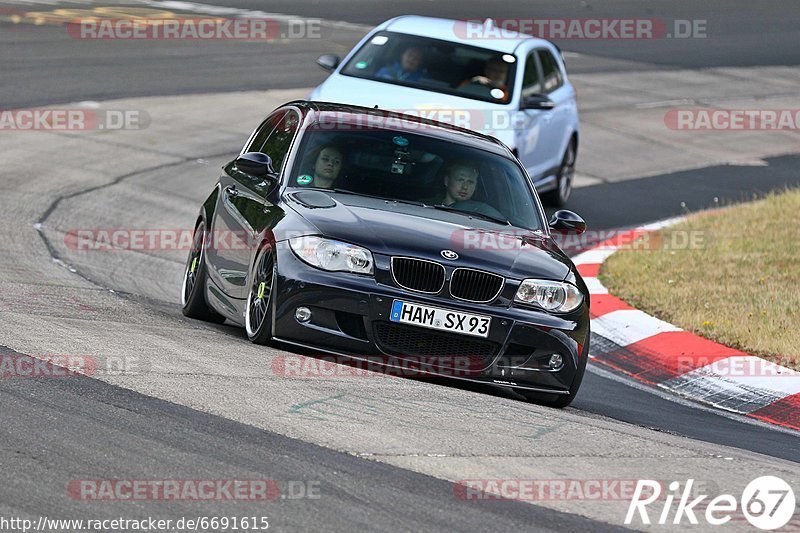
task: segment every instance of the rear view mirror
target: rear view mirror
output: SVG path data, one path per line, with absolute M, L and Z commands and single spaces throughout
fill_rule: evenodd
M 582 234 L 586 229 L 586 223 L 580 216 L 573 212 L 568 210 L 559 210 L 554 213 L 549 221 L 549 227 L 553 230 L 562 233 L 567 233 Z
M 326 71 L 331 72 L 338 66 L 340 62 L 340 58 L 333 54 L 324 54 L 317 59 L 317 64 Z
M 259 152 L 248 152 L 237 157 L 233 164 L 233 169 L 257 178 L 264 178 L 277 179 L 277 174 L 273 168 L 271 158 L 266 154 Z
M 547 110 L 551 110 L 555 107 L 555 103 L 550 98 L 545 95 L 539 94 L 534 94 L 522 98 L 521 109 Z

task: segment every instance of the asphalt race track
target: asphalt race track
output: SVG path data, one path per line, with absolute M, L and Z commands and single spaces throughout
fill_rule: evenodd
M 592 364 L 575 403 L 560 411 L 522 402 L 508 392 L 443 380 L 403 379 L 375 374 L 303 379 L 279 374 L 274 361 L 299 356 L 286 346 L 255 347 L 240 329 L 188 320 L 180 312 L 178 291 L 186 252 L 179 250 L 97 252 L 74 249 L 66 236 L 77 228 L 189 228 L 219 171 L 267 112 L 286 100 L 303 97 L 325 75 L 313 62 L 321 52 L 345 53 L 371 25 L 402 12 L 464 18 L 532 16 L 530 3 L 510 2 L 487 9 L 485 2 L 412 1 L 406 4 L 360 1 L 305 2 L 230 0 L 211 2 L 57 2 L 34 0 L 0 3 L 0 109 L 44 106 L 139 110 L 150 119 L 143 130 L 78 132 L 0 131 L 0 355 L 7 357 L 74 355 L 133 364 L 126 372 L 98 371 L 90 377 L 0 379 L 1 517 L 98 518 L 265 516 L 276 530 L 381 531 L 532 529 L 556 532 L 621 529 L 629 498 L 480 501 L 462 499 L 455 481 L 481 479 L 698 480 L 713 494 L 738 494 L 756 476 L 775 475 L 800 488 L 800 440 L 797 433 L 705 408 L 651 389 Z M 584 216 L 592 229 L 622 228 L 751 198 L 800 183 L 799 132 L 674 132 L 664 126 L 664 112 L 677 106 L 796 108 L 800 97 L 800 8 L 790 2 L 669 2 L 645 9 L 637 2 L 539 2 L 535 17 L 654 17 L 707 20 L 707 38 L 640 42 L 561 41 L 580 100 L 582 137 L 576 187 L 568 207 Z M 106 7 L 160 9 L 214 15 L 213 6 L 322 18 L 321 38 L 255 42 L 85 41 L 68 36 L 54 10 Z M 74 497 L 71 482 L 104 479 L 273 479 L 281 489 L 272 501 L 86 501 Z M 745 530 L 749 525 L 741 517 L 724 527 Z

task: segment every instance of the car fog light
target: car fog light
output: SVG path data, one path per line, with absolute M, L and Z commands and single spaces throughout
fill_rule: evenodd
M 311 319 L 312 313 L 310 309 L 306 307 L 298 307 L 295 312 L 295 318 L 300 322 L 307 322 Z
M 559 354 L 552 354 L 549 361 L 549 367 L 553 370 L 559 369 L 563 364 L 563 359 L 561 355 Z

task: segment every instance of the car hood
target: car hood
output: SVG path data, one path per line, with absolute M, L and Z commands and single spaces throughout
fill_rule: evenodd
M 308 190 L 287 194 L 288 204 L 316 229 L 320 235 L 366 247 L 376 254 L 416 257 L 461 267 L 470 267 L 489 271 L 512 278 L 521 279 L 531 277 L 564 281 L 570 271 L 571 263 L 550 238 L 536 232 L 505 226 L 460 214 L 407 204 L 345 194 Z M 453 250 L 460 256 L 454 261 L 444 260 L 441 254 L 443 250 Z
M 505 111 L 511 110 L 508 106 L 433 92 L 338 74 L 333 74 L 309 95 L 310 100 L 340 103 L 370 107 L 376 106 L 381 109 L 395 111 L 443 122 L 499 137 L 502 131 L 508 129 L 508 123 L 511 119 Z

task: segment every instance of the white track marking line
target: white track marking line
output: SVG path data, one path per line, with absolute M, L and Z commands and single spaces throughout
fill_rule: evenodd
M 627 346 L 663 332 L 682 331 L 680 328 L 635 309 L 619 310 L 611 312 L 594 319 L 592 323 L 593 331 L 621 346 Z
M 608 294 L 608 291 L 596 277 L 584 277 L 583 279 L 586 284 L 590 294 Z
M 602 248 L 596 248 L 583 252 L 571 258 L 575 265 L 584 264 L 593 264 L 602 263 L 611 255 L 617 251 L 617 249 L 612 247 L 606 247 Z

